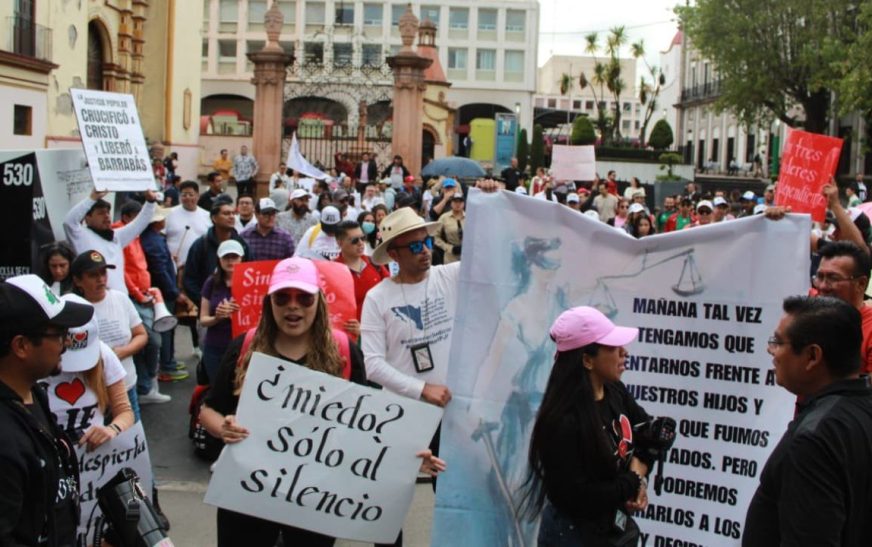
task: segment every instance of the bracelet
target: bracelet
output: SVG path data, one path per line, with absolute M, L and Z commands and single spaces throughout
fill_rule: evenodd
M 114 423 L 110 423 L 107 427 L 108 427 L 114 431 L 115 431 L 116 435 L 116 436 L 121 434 L 121 429 L 118 425 Z

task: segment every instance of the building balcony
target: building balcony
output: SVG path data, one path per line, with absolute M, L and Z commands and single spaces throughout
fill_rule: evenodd
M 30 19 L 19 17 L 7 17 L 5 24 L 7 39 L 3 45 L 5 51 L 23 56 L 45 61 L 51 61 L 51 30 L 41 25 L 35 24 Z
M 704 84 L 682 89 L 681 98 L 681 103 L 687 103 L 702 102 L 716 99 L 721 93 L 721 79 L 704 83 Z

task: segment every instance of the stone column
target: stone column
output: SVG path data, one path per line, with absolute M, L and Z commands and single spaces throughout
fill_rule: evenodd
M 413 13 L 409 3 L 406 11 L 399 21 L 399 27 L 403 46 L 396 56 L 388 57 L 387 62 L 394 73 L 392 154 L 402 156 L 406 167 L 415 175 L 419 174 L 421 169 L 423 96 L 426 89 L 424 72 L 433 61 L 419 55 L 412 46 L 418 31 L 418 19 Z
M 293 57 L 285 53 L 278 41 L 283 23 L 283 15 L 274 1 L 265 16 L 267 42 L 261 51 L 246 54 L 248 58 L 254 65 L 254 75 L 251 81 L 256 87 L 253 122 L 253 140 L 252 153 L 259 165 L 259 170 L 255 178 L 255 197 L 262 197 L 268 195 L 268 185 L 270 176 L 282 160 L 282 142 L 284 89 L 288 66 L 292 63 Z

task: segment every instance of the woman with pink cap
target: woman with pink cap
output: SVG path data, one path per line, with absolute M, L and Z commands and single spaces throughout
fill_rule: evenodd
M 648 423 L 650 418 L 620 381 L 627 353 L 623 346 L 637 338 L 638 329 L 616 326 L 601 312 L 591 307 L 576 307 L 562 313 L 550 328 L 550 335 L 557 345 L 555 360 L 533 430 L 529 450 L 529 474 L 524 486 L 523 506 L 531 516 L 542 515 L 539 531 L 539 545 L 558 546 L 635 545 L 639 530 L 628 514 L 647 507 L 647 475 L 651 460 L 639 439 L 634 439 L 634 426 Z
M 228 347 L 200 414 L 200 420 L 209 433 L 229 444 L 244 441 L 250 432 L 235 420 L 235 413 L 252 354 L 258 352 L 299 364 L 308 368 L 365 385 L 366 375 L 361 351 L 342 331 L 331 329 L 327 303 L 320 289 L 318 269 L 311 260 L 293 256 L 278 263 L 272 273 L 268 293 L 264 298 L 261 319 L 256 329 L 238 337 Z M 284 545 L 333 546 L 334 538 L 223 509 L 218 509 L 218 546 L 272 547 L 281 533 Z M 434 467 L 434 472 L 445 467 L 443 461 L 425 456 L 425 463 Z

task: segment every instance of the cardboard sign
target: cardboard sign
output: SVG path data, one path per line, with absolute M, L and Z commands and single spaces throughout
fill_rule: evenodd
M 19 275 L 32 273 L 31 267 L 38 259 L 38 246 L 32 245 L 32 233 L 42 226 L 35 221 L 46 217 L 44 199 L 36 199 L 35 189 L 39 182 L 39 174 L 36 168 L 36 157 L 34 153 L 22 152 L 0 152 L 0 200 L 4 205 L 4 213 L 0 219 L 0 230 L 4 235 L 4 243 L 0 248 L 0 280 Z
M 233 337 L 235 337 L 258 325 L 262 310 L 262 300 L 267 293 L 272 272 L 279 260 L 246 262 L 237 265 L 232 280 L 231 293 L 241 309 L 231 317 Z M 347 266 L 340 263 L 325 261 L 313 261 L 319 271 L 319 283 L 328 307 L 332 327 L 344 331 L 344 323 L 350 319 L 356 319 L 357 315 L 353 278 Z
M 226 446 L 218 459 L 204 502 L 230 510 L 336 537 L 376 543 L 394 543 L 411 504 L 420 461 L 414 454 L 426 448 L 443 412 L 439 407 L 379 390 L 357 385 L 286 361 L 255 352 L 248 370 L 236 414 L 237 421 L 251 432 L 244 441 Z
M 810 213 L 814 221 L 824 222 L 827 206 L 826 199 L 821 192 L 822 188 L 836 172 L 843 143 L 843 139 L 796 130 L 789 130 L 783 150 L 775 199 L 775 204 L 779 206 L 789 206 L 795 213 Z
M 783 297 L 808 292 L 810 217 L 792 214 L 777 222 L 757 216 L 694 229 L 636 239 L 557 204 L 504 192 L 494 194 L 470 193 L 463 247 L 472 251 L 461 263 L 447 384 L 454 395 L 443 420 L 440 451 L 450 468 L 438 481 L 431 546 L 536 545 L 536 524 L 517 512 L 518 493 L 527 476 L 530 433 L 549 378 L 555 347 L 547 332 L 556 317 L 568 307 L 588 305 L 599 309 L 618 325 L 640 328 L 637 339 L 627 345 L 626 370 L 621 379 L 640 406 L 652 415 L 676 418 L 679 434 L 665 464 L 662 494 L 655 494 L 653 473 L 649 478 L 649 507 L 632 515 L 642 531 L 641 546 L 687 545 L 734 546 L 739 544 L 749 503 L 757 488 L 763 466 L 792 419 L 795 397 L 775 383 L 767 342 L 781 317 Z M 745 268 L 725 267 L 740 262 Z
M 97 490 L 111 479 L 122 469 L 126 467 L 132 468 L 137 474 L 146 496 L 152 497 L 153 480 L 146 438 L 140 421 L 130 428 L 91 452 L 87 452 L 84 447 L 77 447 L 80 476 L 80 490 L 81 516 L 78 531 L 81 545 L 90 545 L 93 541 L 95 519 L 102 514 L 97 501 Z
M 590 181 L 595 179 L 596 175 L 595 147 L 591 145 L 585 146 L 554 145 L 552 149 L 552 155 L 551 174 L 555 181 Z
M 70 89 L 80 134 L 95 187 L 99 191 L 140 191 L 155 189 L 155 180 L 147 147 L 143 134 L 135 101 L 133 95 L 81 89 Z

